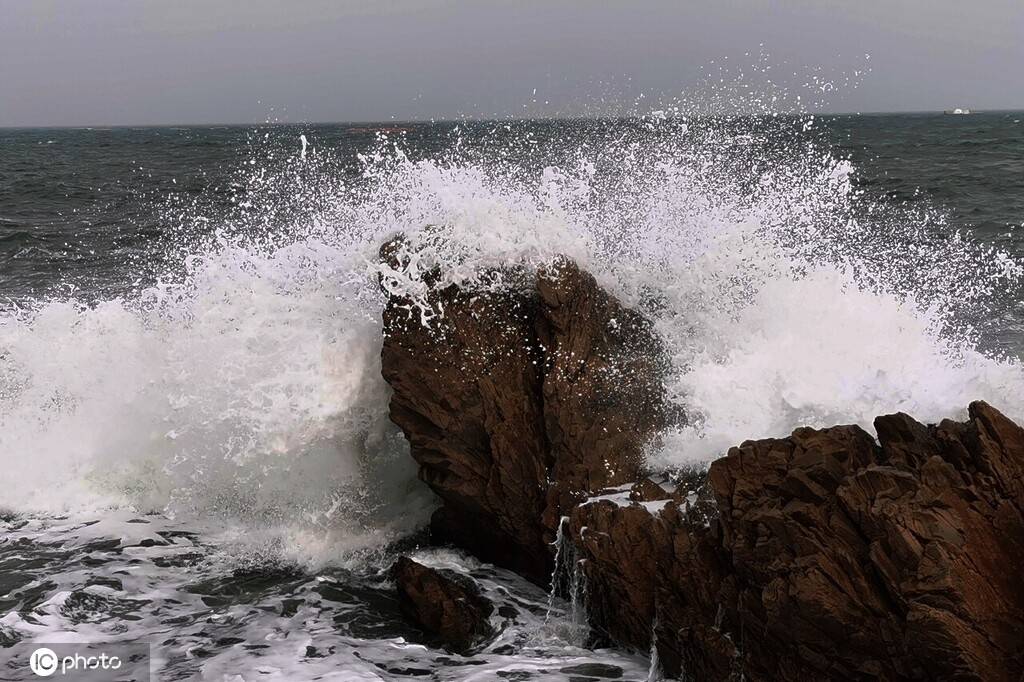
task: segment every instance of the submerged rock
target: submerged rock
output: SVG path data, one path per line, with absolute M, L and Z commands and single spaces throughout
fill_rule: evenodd
M 1021 680 L 1024 662 L 1024 431 L 986 403 L 972 403 L 968 422 L 925 426 L 902 414 L 877 418 L 878 441 L 857 426 L 797 430 L 788 438 L 747 441 L 702 471 L 670 485 L 643 477 L 642 452 L 663 427 L 679 419 L 666 401 L 662 385 L 664 354 L 647 320 L 619 304 L 573 263 L 563 260 L 536 274 L 511 269 L 490 273 L 507 284 L 499 289 L 428 288 L 418 302 L 393 292 L 384 313 L 383 375 L 394 389 L 390 414 L 407 436 L 421 475 L 444 502 L 432 520 L 433 535 L 543 584 L 551 577 L 555 531 L 562 526 L 584 581 L 589 621 L 600 638 L 641 651 L 655 649 L 666 674 L 700 680 Z M 382 258 L 397 272 L 409 265 L 398 240 L 382 248 Z M 443 313 L 424 325 L 415 303 Z
M 490 601 L 484 597 L 472 579 L 447 570 L 430 568 L 406 557 L 400 557 L 392 567 L 391 574 L 397 585 L 401 610 L 410 620 L 429 634 L 437 637 L 447 648 L 459 653 L 465 653 L 491 636 L 493 632 L 489 619 L 494 609 Z

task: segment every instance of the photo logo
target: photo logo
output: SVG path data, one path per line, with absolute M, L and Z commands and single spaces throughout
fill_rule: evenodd
M 57 654 L 49 648 L 42 647 L 35 650 L 31 655 L 29 664 L 32 672 L 38 676 L 44 677 L 48 677 L 56 672 L 59 662 Z
M 36 676 L 49 677 L 56 674 L 63 676 L 76 673 L 84 673 L 89 677 L 81 679 L 107 679 L 111 671 L 119 671 L 128 659 L 123 659 L 121 655 L 113 655 L 105 651 L 96 652 L 88 649 L 84 655 L 73 645 L 52 645 L 56 648 L 42 647 L 36 648 L 29 657 L 29 668 Z M 148 656 L 141 656 L 138 661 L 146 660 L 145 667 L 148 668 Z M 144 649 L 140 649 L 140 653 L 148 653 L 148 646 Z M 127 650 L 118 652 L 124 654 Z

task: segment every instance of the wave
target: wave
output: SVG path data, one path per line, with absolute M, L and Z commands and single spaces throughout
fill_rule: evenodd
M 372 545 L 416 527 L 432 503 L 415 482 L 415 470 L 402 437 L 387 419 L 388 391 L 379 374 L 379 323 L 347 282 L 351 256 L 333 246 L 310 240 L 265 252 L 225 244 L 190 261 L 185 281 L 150 288 L 134 299 L 117 298 L 89 306 L 72 300 L 52 300 L 0 320 L 0 347 L 3 357 L 0 451 L 7 483 L 4 504 L 20 511 L 68 513 L 127 506 L 143 511 L 228 518 L 305 543 L 317 532 L 347 550 Z
M 623 300 L 650 315 L 674 360 L 668 389 L 692 423 L 666 436 L 650 463 L 659 468 L 698 465 L 746 438 L 783 435 L 796 426 L 854 422 L 868 426 L 875 414 L 905 409 L 926 420 L 957 416 L 970 399 L 987 398 L 1016 419 L 1024 415 L 1024 377 L 1018 362 L 981 353 L 977 325 L 999 305 L 999 293 L 1022 276 L 1021 265 L 1006 255 L 951 233 L 938 210 L 872 202 L 857 189 L 855 167 L 828 151 L 807 116 L 692 117 L 660 114 L 576 131 L 539 141 L 528 125 L 494 124 L 482 133 L 457 128 L 441 152 L 418 151 L 401 135 L 380 134 L 354 178 L 312 140 L 307 154 L 268 158 L 238 172 L 239 199 L 231 216 L 207 214 L 202 206 L 175 206 L 175 220 L 191 226 L 178 234 L 176 263 L 154 287 L 88 304 L 74 299 L 50 299 L 0 314 L 0 460 L 6 486 L 2 504 L 21 512 L 65 513 L 120 508 L 161 511 L 170 516 L 229 519 L 317 561 L 376 547 L 423 524 L 434 502 L 418 481 L 403 439 L 386 417 L 389 392 L 379 373 L 381 299 L 375 250 L 392 234 L 404 232 L 419 258 L 394 281 L 415 297 L 426 286 L 502 287 L 480 273 L 496 267 L 536 268 L 562 253 L 576 259 Z M 428 284 L 422 273 L 442 265 L 445 278 Z

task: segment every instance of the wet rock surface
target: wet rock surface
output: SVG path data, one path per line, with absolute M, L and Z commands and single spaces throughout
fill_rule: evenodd
M 971 404 L 968 421 L 926 426 L 901 413 L 876 419 L 878 442 L 857 426 L 797 430 L 788 438 L 746 442 L 712 464 L 700 494 L 676 495 L 662 506 L 600 499 L 577 508 L 571 515 L 572 538 L 582 557 L 592 623 L 612 641 L 643 649 L 655 638 L 660 660 L 669 675 L 686 673 L 699 680 L 820 680 L 1020 680 L 1024 667 L 1024 521 L 1024 431 L 983 401 Z
M 682 669 L 699 679 L 726 679 L 738 665 L 736 651 L 727 632 L 721 631 L 719 600 L 728 570 L 712 529 L 717 513 L 710 490 L 701 476 L 692 476 L 663 499 L 648 501 L 655 493 L 649 481 L 641 481 L 620 497 L 599 497 L 574 509 L 570 517 L 569 531 L 586 584 L 588 614 L 594 631 L 606 641 L 644 651 L 651 651 L 652 639 L 656 637 L 659 659 L 666 673 L 677 676 Z
M 1024 670 L 1024 431 L 984 401 L 971 404 L 968 421 L 923 425 L 903 413 L 876 419 L 877 440 L 857 426 L 796 430 L 790 437 L 745 442 L 701 472 L 652 481 L 643 475 L 642 451 L 663 426 L 679 418 L 666 403 L 660 382 L 665 360 L 648 323 L 603 292 L 591 276 L 565 260 L 500 294 L 445 288 L 428 295 L 443 314 L 425 327 L 408 300 L 392 295 L 385 312 L 384 375 L 394 389 L 392 417 L 408 436 L 422 476 L 444 502 L 433 520 L 433 535 L 544 584 L 552 573 L 554 532 L 561 526 L 585 582 L 587 613 L 597 639 L 643 651 L 655 647 L 665 674 L 699 680 L 1021 680 Z
M 742 639 L 744 670 L 765 680 L 824 674 L 836 679 L 946 679 L 1019 680 L 1024 668 L 1024 519 L 1024 431 L 988 404 L 976 401 L 969 408 L 969 421 L 926 426 L 901 413 L 876 419 L 879 446 L 858 427 L 796 431 L 788 440 L 748 442 L 711 466 L 709 478 L 721 511 L 721 546 L 728 556 L 734 589 L 733 626 L 737 633 L 759 633 Z
M 488 619 L 494 610 L 493 604 L 484 597 L 471 579 L 451 571 L 427 567 L 407 557 L 400 557 L 391 568 L 391 575 L 397 586 L 401 610 L 411 621 L 429 634 L 438 638 L 444 646 L 455 652 L 466 653 L 483 642 L 494 633 Z
M 545 514 L 545 527 L 554 528 L 562 517 L 601 488 L 637 481 L 643 471 L 643 450 L 668 422 L 680 419 L 666 400 L 662 380 L 668 364 L 649 322 L 637 312 L 624 307 L 598 286 L 593 276 L 564 259 L 541 273 L 536 282 L 540 303 L 536 328 L 545 356 L 542 403 L 549 457 L 549 486 Z
M 490 276 L 514 283 L 498 294 L 484 289 L 465 291 L 455 286 L 432 288 L 425 296 L 428 308 L 443 313 L 424 322 L 422 307 L 408 297 L 391 293 L 385 310 L 382 373 L 394 391 L 390 406 L 391 418 L 406 434 L 423 479 L 444 502 L 430 523 L 436 540 L 461 546 L 486 560 L 519 572 L 540 584 L 547 584 L 553 566 L 551 548 L 560 518 L 597 489 L 636 480 L 641 470 L 643 449 L 668 418 L 660 380 L 663 362 L 657 341 L 646 320 L 623 307 L 599 287 L 593 277 L 568 260 L 561 260 L 542 272 L 497 271 Z M 381 248 L 382 261 L 397 273 L 407 269 L 409 256 L 400 237 Z

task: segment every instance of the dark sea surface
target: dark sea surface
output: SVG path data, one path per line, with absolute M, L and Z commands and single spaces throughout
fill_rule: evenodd
M 986 398 L 1015 415 L 1024 409 L 1024 289 L 1024 112 L 884 114 L 722 121 L 661 129 L 639 120 L 349 124 L 0 130 L 0 496 L 0 649 L 59 641 L 151 643 L 154 679 L 279 680 L 642 680 L 652 673 L 646 653 L 594 648 L 580 605 L 452 550 L 419 548 L 421 529 L 436 501 L 418 482 L 402 436 L 387 420 L 388 389 L 380 377 L 379 304 L 363 260 L 329 235 L 373 222 L 372 236 L 423 216 L 454 216 L 462 240 L 499 259 L 537 249 L 530 236 L 556 231 L 567 214 L 575 226 L 601 222 L 602 207 L 618 212 L 594 241 L 648 294 L 682 372 L 678 389 L 706 419 L 700 430 L 671 439 L 655 465 L 690 466 L 747 437 L 780 435 L 800 424 L 864 423 L 882 411 L 907 410 L 926 420 L 958 415 L 969 399 Z M 386 569 L 398 550 L 474 577 L 510 617 L 494 617 L 497 638 L 467 657 L 449 653 L 402 618 Z M 864 245 L 855 278 L 778 266 L 770 244 L 751 250 L 751 217 L 807 224 L 776 240 L 806 259 Z M 641 143 L 647 136 L 700 134 L 698 145 L 666 154 L 686 170 L 650 181 L 630 173 L 666 145 Z M 748 213 L 716 206 L 716 186 L 757 197 Z M 596 199 L 577 199 L 558 168 L 594 179 Z M 970 344 L 947 346 L 946 322 L 970 326 Z M 0 679 L 31 679 L 23 660 L 0 667 Z M 694 228 L 681 237 L 658 231 L 673 220 Z M 542 188 L 524 200 L 514 182 L 520 177 Z M 893 273 L 892 294 L 871 284 Z M 455 148 L 462 164 L 415 162 L 450 157 Z M 418 196 L 399 212 L 389 201 Z M 742 239 L 728 241 L 737 214 Z M 500 167 L 497 183 L 478 168 Z M 372 177 L 391 162 L 405 169 Z
M 42 129 L 0 129 L 0 259 L 3 275 L 0 296 L 16 298 L 43 295 L 62 285 L 102 291 L 122 289 L 137 278 L 141 260 L 163 253 L 163 241 L 179 236 L 173 209 L 199 200 L 210 212 L 227 216 L 248 193 L 262 190 L 258 183 L 242 184 L 238 171 L 254 160 L 261 165 L 296 154 L 299 135 L 305 134 L 311 146 L 331 152 L 338 177 L 359 178 L 360 168 L 355 156 L 372 148 L 381 129 L 403 137 L 415 152 L 426 157 L 449 146 L 457 128 L 468 147 L 475 139 L 522 138 L 525 130 L 532 134 L 529 163 L 558 162 L 557 154 L 545 159 L 543 146 L 580 140 L 623 124 L 619 122 L 539 121 L 512 124 L 478 123 L 334 124 L 298 125 Z M 930 113 L 849 115 L 817 117 L 817 125 L 836 154 L 853 160 L 858 185 L 890 201 L 929 205 L 948 214 L 950 228 L 1024 255 L 1024 113 L 1008 111 L 956 116 Z M 289 221 L 300 210 L 314 211 L 315 205 L 294 206 L 284 200 L 270 220 Z

